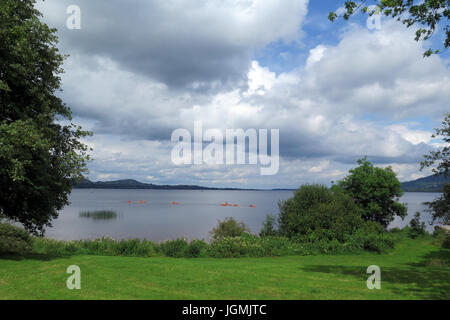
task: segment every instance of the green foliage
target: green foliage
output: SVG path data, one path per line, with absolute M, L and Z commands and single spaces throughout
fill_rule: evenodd
M 424 202 L 429 208 L 427 211 L 431 213 L 434 222 L 437 221 L 441 222 L 444 224 L 450 224 L 450 184 L 444 184 L 442 195 L 435 200 L 430 202 Z
M 397 216 L 404 218 L 407 214 L 407 206 L 396 201 L 403 195 L 401 184 L 392 170 L 391 167 L 383 168 L 374 167 L 371 162 L 366 158 L 358 160 L 359 167 L 350 170 L 350 174 L 337 184 L 350 196 L 362 210 L 362 216 L 364 220 L 377 222 L 386 228 L 389 224 Z
M 187 255 L 188 247 L 188 242 L 184 239 L 176 239 L 174 240 L 169 240 L 164 242 L 160 244 L 160 248 L 161 250 L 166 256 L 179 258 L 184 257 Z
M 386 232 L 376 223 L 366 223 L 363 227 L 351 235 L 347 235 L 342 243 L 336 239 L 331 240 L 324 238 L 316 237 L 313 232 L 309 237 L 301 237 L 289 238 L 281 236 L 267 236 L 262 238 L 257 236 L 245 233 L 238 237 L 222 237 L 208 243 L 203 240 L 193 240 L 189 243 L 184 239 L 169 240 L 158 244 L 145 240 L 133 239 L 117 241 L 109 237 L 94 240 L 64 241 L 38 237 L 32 239 L 32 252 L 36 254 L 54 256 L 87 255 L 152 257 L 162 255 L 178 258 L 190 258 L 205 257 L 224 258 L 257 257 L 321 254 L 332 254 L 359 253 L 365 251 L 370 251 L 381 253 L 393 248 L 394 243 L 401 238 L 395 234 Z M 31 252 L 21 249 L 19 253 L 25 254 Z
M 371 16 L 377 13 L 382 13 L 386 16 L 389 16 L 402 22 L 406 27 L 417 26 L 418 28 L 415 34 L 415 41 L 429 40 L 442 21 L 442 28 L 446 35 L 443 45 L 447 49 L 450 45 L 450 28 L 448 24 L 448 20 L 450 16 L 449 1 L 445 0 L 415 1 L 411 0 L 374 0 L 369 2 L 377 6 L 377 10 L 370 10 L 368 6 L 368 1 L 363 0 L 358 4 L 354 1 L 345 1 L 344 6 L 345 10 L 342 16 L 345 20 L 349 19 L 351 15 L 355 14 L 358 10 Z M 429 49 L 424 54 L 425 57 L 439 53 L 440 50 L 435 50 Z M 330 21 L 335 21 L 339 16 L 334 12 L 330 12 L 328 17 Z
M 45 238 L 35 237 L 33 240 L 33 250 L 35 253 L 53 256 L 58 256 L 82 254 L 94 255 L 117 256 L 133 256 L 148 257 L 156 255 L 157 249 L 157 245 L 147 240 L 133 239 L 117 241 L 109 237 L 105 237 L 93 240 L 67 241 L 61 241 Z
M 450 249 L 450 232 L 441 228 L 436 228 L 433 234 L 434 240 L 435 238 L 434 243 L 439 246 L 442 246 L 443 248 Z
M 26 230 L 20 228 L 6 223 L 0 223 L 0 254 L 27 253 L 31 251 L 31 238 L 29 234 Z
M 440 138 L 442 139 L 445 145 L 441 150 L 436 151 L 432 151 L 427 155 L 424 156 L 425 160 L 420 163 L 421 170 L 428 167 L 437 166 L 432 169 L 433 173 L 437 175 L 442 174 L 446 177 L 450 176 L 449 170 L 450 168 L 450 113 L 446 113 L 444 120 L 442 123 L 442 128 L 436 128 L 434 133 L 432 136 L 433 139 Z
M 260 232 L 260 237 L 276 236 L 278 232 L 277 233 L 276 226 L 276 217 L 270 214 L 267 214 L 265 221 L 263 222 L 263 226 Z
M 383 226 L 376 221 L 365 221 L 362 217 L 363 211 L 343 189 L 335 185 L 331 188 L 321 185 L 304 185 L 294 193 L 294 197 L 280 203 L 280 214 L 279 219 L 280 233 L 303 245 L 306 250 L 318 254 L 332 254 L 353 253 L 365 251 L 371 251 L 379 253 L 392 249 L 398 237 L 393 233 L 388 233 Z
M 236 221 L 233 217 L 229 217 L 221 221 L 219 219 L 217 226 L 213 228 L 210 232 L 212 239 L 218 239 L 226 237 L 237 237 L 249 232 L 249 228 L 242 222 Z
M 206 249 L 208 245 L 205 241 L 196 239 L 193 239 L 189 244 L 187 248 L 186 255 L 189 258 L 196 258 L 204 255 Z
M 426 232 L 425 223 L 420 221 L 420 212 L 416 212 L 414 217 L 410 222 L 409 236 L 414 239 L 419 237 L 425 235 Z
M 0 181 L 0 215 L 22 223 L 26 229 L 36 234 L 43 233 L 45 226 L 49 226 L 58 213 L 68 202 L 67 198 L 74 181 L 80 180 L 86 171 L 85 166 L 88 159 L 87 147 L 78 140 L 90 134 L 74 124 L 62 124 L 62 120 L 71 120 L 71 111 L 54 93 L 60 89 L 60 75 L 63 71 L 61 67 L 64 59 L 56 47 L 57 41 L 56 31 L 40 21 L 41 14 L 34 7 L 35 0 L 26 0 L 20 1 L 6 0 L 0 2 Z
M 207 250 L 208 256 L 219 258 L 259 257 L 270 256 L 297 255 L 307 255 L 309 252 L 305 245 L 284 237 L 267 237 L 261 238 L 254 235 L 246 234 L 238 237 L 223 237 L 213 241 L 211 243 Z
M 437 128 L 431 138 L 436 138 L 440 137 L 443 141 L 445 146 L 440 150 L 436 151 L 432 151 L 427 155 L 424 156 L 425 160 L 421 162 L 421 170 L 427 167 L 437 166 L 431 170 L 437 175 L 441 174 L 445 177 L 449 177 L 450 161 L 450 113 L 446 113 L 444 120 L 442 123 L 442 128 Z M 429 207 L 429 211 L 432 215 L 434 221 L 437 220 L 445 224 L 450 224 L 450 184 L 443 184 L 443 193 L 441 197 L 431 202 L 424 203 Z
M 83 211 L 79 212 L 79 217 L 82 218 L 89 218 L 95 220 L 105 220 L 116 219 L 118 216 L 117 212 L 116 212 L 112 210 L 98 210 L 96 211 Z
M 399 240 L 400 237 L 387 232 L 378 224 L 374 222 L 365 222 L 351 234 L 345 234 L 344 238 L 341 242 L 337 239 L 331 239 L 317 236 L 314 232 L 310 234 L 308 238 L 302 237 L 296 239 L 305 244 L 309 251 L 315 254 L 335 254 L 358 253 L 365 251 L 380 253 L 388 251 L 394 247 L 395 242 Z
M 278 222 L 281 234 L 288 237 L 301 237 L 306 240 L 312 237 L 318 239 L 344 241 L 345 235 L 352 233 L 364 223 L 361 217 L 361 211 L 349 196 L 343 193 L 341 189 L 336 186 L 330 189 L 322 185 L 304 185 L 294 192 L 294 197 L 279 203 L 280 213 Z
M 450 249 L 450 234 L 447 234 L 445 238 L 442 243 L 442 247 L 448 249 Z

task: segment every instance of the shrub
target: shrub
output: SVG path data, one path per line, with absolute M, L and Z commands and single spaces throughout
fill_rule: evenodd
M 355 244 L 359 243 L 362 249 L 366 251 L 371 251 L 375 252 L 380 253 L 387 251 L 393 248 L 395 243 L 401 236 L 401 234 L 395 232 L 391 233 L 386 232 L 383 226 L 375 222 L 366 222 L 354 235 L 350 236 L 349 241 Z
M 397 227 L 389 229 L 389 232 L 393 234 L 397 234 L 402 232 L 402 229 L 401 229 Z
M 155 255 L 156 249 L 156 245 L 150 241 L 137 239 L 123 240 L 117 241 L 109 237 L 103 237 L 95 240 L 65 241 L 61 241 L 45 238 L 34 238 L 33 245 L 33 251 L 40 254 L 57 255 L 89 254 L 94 255 L 119 256 L 138 256 L 147 257 Z
M 256 238 L 260 239 L 256 236 L 250 235 L 244 235 L 237 237 L 223 237 L 211 242 L 208 253 L 210 256 L 218 258 L 236 258 L 240 257 L 249 256 L 256 257 L 263 256 L 263 249 L 260 242 Z
M 169 240 L 164 242 L 160 244 L 161 251 L 167 256 L 172 257 L 185 257 L 187 254 L 188 244 L 186 240 L 184 239 L 178 239 L 174 240 Z
M 265 221 L 263 222 L 263 226 L 261 231 L 260 232 L 260 237 L 264 237 L 273 236 L 277 235 L 277 231 L 275 227 L 276 217 L 270 214 L 267 214 Z
M 450 249 L 450 234 L 447 234 L 442 243 L 442 247 L 448 249 Z
M 33 252 L 35 253 L 48 255 L 55 256 L 67 255 L 78 254 L 89 254 L 88 250 L 83 250 L 82 246 L 80 245 L 81 241 L 71 241 L 69 242 L 56 240 L 47 238 L 35 237 L 33 240 Z
M 450 184 L 447 183 L 443 185 L 442 194 L 440 197 L 431 202 L 425 202 L 424 204 L 428 206 L 430 209 L 426 210 L 432 214 L 433 221 L 438 221 L 444 224 L 450 224 Z
M 186 255 L 187 257 L 192 258 L 196 258 L 202 255 L 208 245 L 205 241 L 195 239 L 190 242 L 187 248 Z
M 410 221 L 409 236 L 410 238 L 414 239 L 419 237 L 425 235 L 426 232 L 425 223 L 420 221 L 420 213 L 418 212 L 416 212 L 414 218 Z
M 237 222 L 234 218 L 230 217 L 226 218 L 222 221 L 219 220 L 217 226 L 213 228 L 210 232 L 210 234 L 214 240 L 226 237 L 238 237 L 250 231 L 248 227 L 242 222 Z
M 281 234 L 288 237 L 295 237 L 305 239 L 313 238 L 315 241 L 320 239 L 329 240 L 336 240 L 343 243 L 346 234 L 351 234 L 360 227 L 364 223 L 361 217 L 361 211 L 349 196 L 343 193 L 341 189 L 336 186 L 330 189 L 322 185 L 303 185 L 294 193 L 294 197 L 285 201 L 279 203 L 280 210 L 279 223 Z
M 23 229 L 6 223 L 0 223 L 0 254 L 6 254 L 27 253 L 32 250 L 32 241 L 31 237 L 29 233 Z
M 146 240 L 134 239 L 130 239 L 128 240 L 122 240 L 116 243 L 116 255 L 133 256 L 152 256 L 154 253 L 154 245 L 150 242 Z
M 433 233 L 434 243 L 435 244 L 439 246 L 442 246 L 443 248 L 450 249 L 450 232 L 440 227 L 435 227 L 435 229 Z
M 285 237 L 267 237 L 261 238 L 254 235 L 246 234 L 239 237 L 225 237 L 212 241 L 207 250 L 208 256 L 219 258 L 257 257 L 270 256 L 297 255 L 305 255 L 310 253 L 306 248 L 304 244 L 299 243 Z

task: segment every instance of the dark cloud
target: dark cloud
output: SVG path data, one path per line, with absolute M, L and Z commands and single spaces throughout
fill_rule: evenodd
M 296 35 L 306 11 L 306 0 L 276 2 L 271 0 L 267 0 L 265 4 L 259 3 L 252 7 L 252 1 L 243 1 L 239 2 L 228 0 L 206 1 L 160 1 L 138 0 L 125 1 L 117 0 L 102 1 L 80 0 L 75 2 L 67 0 L 49 0 L 45 5 L 40 6 L 50 24 L 55 25 L 59 31 L 62 49 L 69 52 L 77 51 L 89 55 L 97 55 L 109 57 L 124 67 L 175 88 L 184 88 L 203 90 L 220 86 L 221 91 L 231 85 L 245 80 L 254 50 L 274 41 Z M 76 4 L 81 8 L 82 24 L 81 30 L 70 30 L 65 27 L 66 19 L 65 8 L 72 4 Z M 274 29 L 266 24 L 265 19 L 285 19 L 283 28 Z M 238 10 L 240 6 L 249 13 Z

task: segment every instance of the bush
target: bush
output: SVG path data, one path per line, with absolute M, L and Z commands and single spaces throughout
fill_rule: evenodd
M 186 255 L 189 258 L 196 258 L 202 255 L 208 245 L 205 241 L 196 239 L 190 242 L 187 248 Z
M 0 223 L 0 254 L 16 254 L 27 253 L 32 250 L 32 241 L 31 237 L 29 233 L 23 229 L 6 223 Z
M 442 247 L 448 249 L 450 249 L 450 234 L 447 234 L 442 243 Z
M 378 253 L 382 253 L 389 250 L 394 248 L 395 241 L 395 237 L 388 233 L 384 232 L 369 232 L 364 228 L 357 231 L 356 234 L 350 237 L 349 242 L 353 244 L 356 249 L 359 246 L 362 250 L 366 251 L 370 251 Z
M 45 238 L 35 238 L 33 242 L 33 251 L 38 254 L 59 255 L 87 254 L 92 255 L 120 256 L 138 256 L 145 257 L 154 256 L 156 252 L 156 245 L 150 241 L 137 239 L 123 240 L 117 241 L 109 237 L 101 237 L 103 238 L 92 240 L 68 241 L 61 241 Z
M 433 233 L 434 243 L 434 244 L 442 247 L 448 249 L 450 249 L 450 232 L 440 227 L 435 227 L 435 229 Z
M 250 231 L 248 227 L 242 222 L 237 222 L 234 218 L 230 217 L 226 218 L 222 221 L 219 220 L 217 226 L 213 228 L 210 232 L 210 234 L 214 240 L 226 237 L 238 237 Z
M 35 237 L 33 240 L 33 252 L 39 254 L 43 254 L 52 256 L 56 256 L 78 254 L 89 254 L 88 250 L 82 250 L 82 248 L 79 241 L 71 241 L 69 242 L 56 240 L 47 238 Z
M 429 208 L 427 211 L 431 213 L 434 221 L 438 221 L 444 224 L 450 224 L 450 184 L 447 183 L 443 185 L 442 193 L 444 193 L 438 198 L 431 202 L 424 202 Z
M 414 218 L 410 221 L 409 236 L 410 238 L 415 239 L 419 237 L 424 236 L 426 232 L 425 223 L 420 221 L 420 213 L 416 211 Z
M 178 257 L 176 258 L 185 257 L 187 254 L 188 244 L 186 240 L 184 239 L 178 239 L 174 240 L 169 240 L 164 242 L 160 244 L 161 251 L 167 256 L 172 257 Z
M 275 227 L 275 223 L 276 219 L 275 216 L 271 215 L 272 214 L 267 214 L 265 221 L 263 223 L 263 227 L 261 231 L 260 232 L 260 237 L 264 237 L 273 236 L 277 235 L 277 231 Z
M 398 228 L 399 227 L 395 227 L 389 230 L 390 233 L 395 234 L 402 233 L 402 229 Z
M 329 241 L 336 240 L 340 242 L 344 242 L 345 236 L 353 233 L 365 223 L 361 217 L 361 211 L 349 196 L 343 193 L 341 189 L 336 186 L 330 189 L 322 185 L 303 185 L 294 193 L 294 197 L 285 201 L 279 203 L 280 211 L 279 221 L 280 233 L 285 236 L 306 239 L 313 238 L 314 241 L 321 240 Z
M 225 237 L 212 241 L 207 250 L 208 256 L 219 258 L 259 257 L 270 256 L 301 255 L 306 255 L 310 253 L 306 248 L 304 244 L 299 243 L 285 237 L 272 237 L 270 236 L 262 238 L 253 235 L 245 234 L 239 237 Z
M 130 239 L 128 240 L 122 240 L 117 243 L 116 251 L 116 255 L 133 256 L 150 256 L 154 255 L 154 244 L 146 240 L 134 239 Z

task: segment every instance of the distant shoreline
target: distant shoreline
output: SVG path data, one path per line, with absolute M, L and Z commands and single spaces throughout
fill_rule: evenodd
M 172 186 L 169 188 L 138 188 L 116 187 L 80 187 L 76 186 L 78 187 L 73 187 L 73 189 L 82 190 L 139 190 L 148 190 L 179 191 L 184 191 L 182 190 L 189 191 L 289 191 L 293 192 L 298 189 L 251 189 L 229 188 L 211 188 L 203 187 L 205 188 L 200 187 L 194 188 L 179 188 Z M 442 193 L 439 191 L 411 191 L 407 190 L 409 191 L 404 191 L 404 193 Z
M 207 187 L 195 185 L 158 185 L 150 183 L 143 183 L 133 179 L 129 179 L 110 181 L 103 181 L 93 182 L 87 179 L 85 179 L 80 183 L 72 188 L 77 189 L 104 189 L 143 190 L 196 190 L 205 191 L 212 190 L 235 191 L 294 191 L 298 189 L 294 188 L 276 188 L 270 189 L 238 188 L 234 188 L 226 187 L 228 188 Z M 401 183 L 403 192 L 410 192 L 419 193 L 423 192 L 430 193 L 440 193 L 442 189 L 443 184 L 449 182 L 450 184 L 450 180 L 446 179 L 442 176 L 430 176 L 415 180 Z

